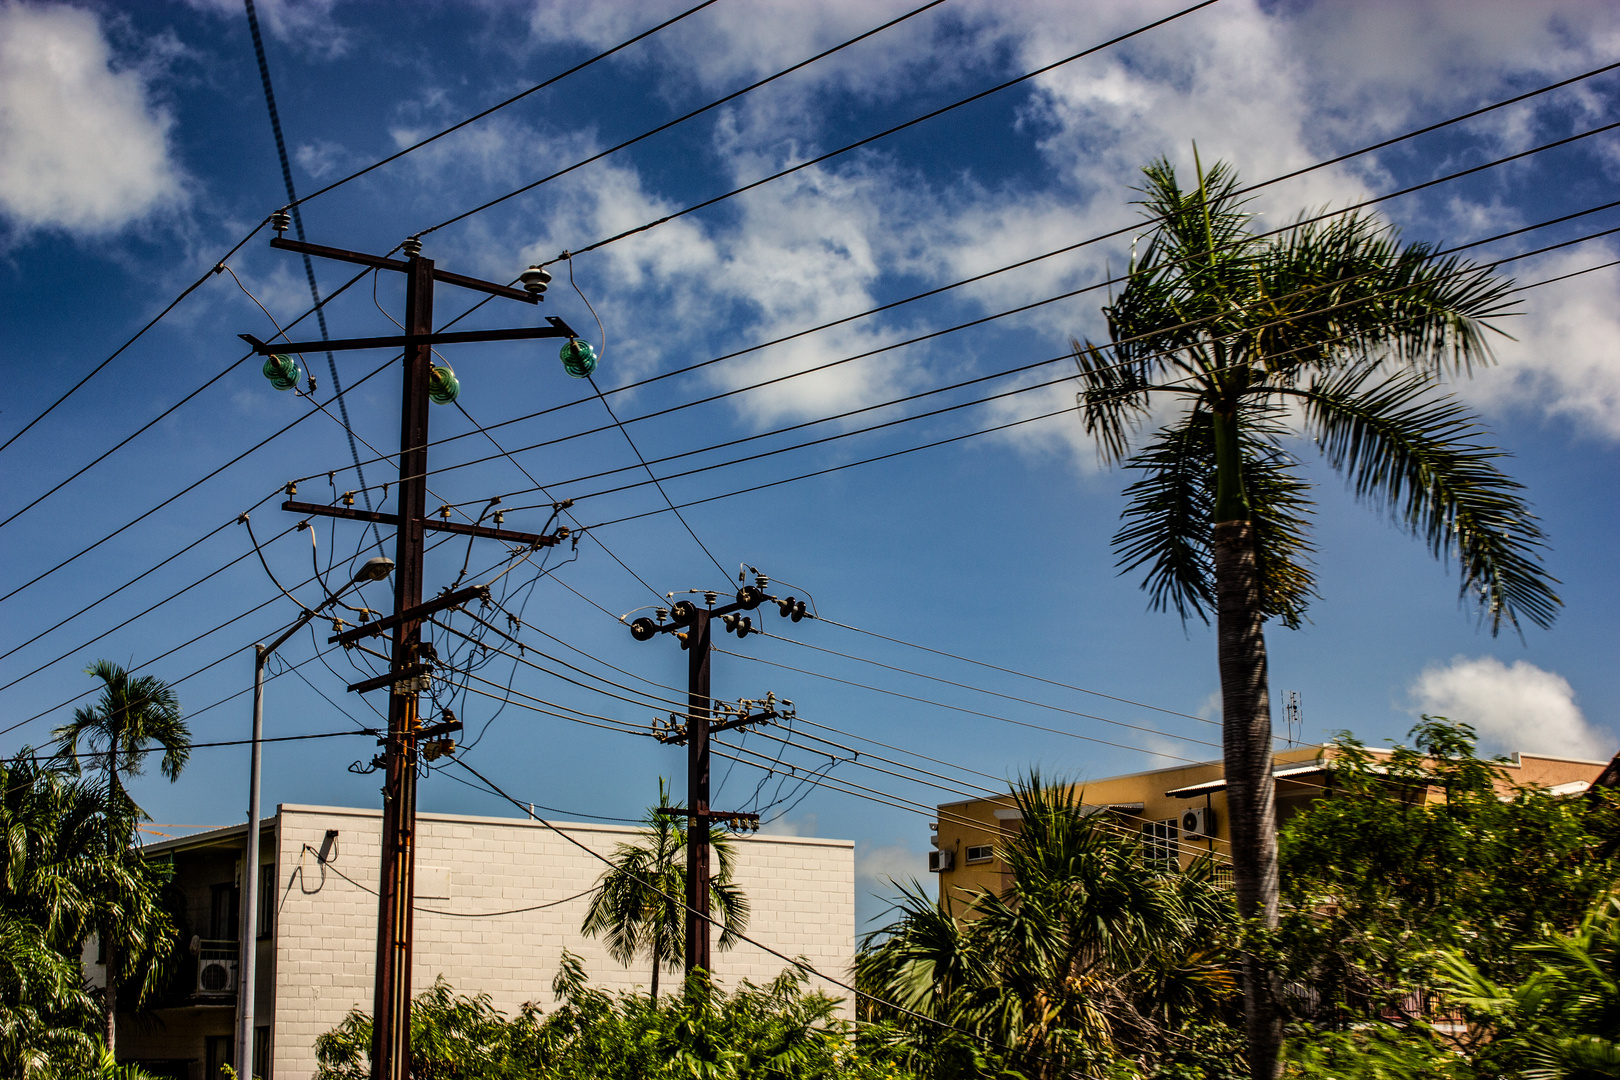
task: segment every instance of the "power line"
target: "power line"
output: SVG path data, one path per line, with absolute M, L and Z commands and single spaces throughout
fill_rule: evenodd
M 280 597 L 279 593 L 248 609 L 219 623 L 177 646 L 127 669 L 131 674 L 150 666 L 275 603 Z M 0 729 L 0 735 L 4 735 L 52 713 L 96 692 L 92 687 L 27 718 Z M 174 687 L 224 662 L 242 651 L 247 646 L 236 646 L 214 660 L 178 678 L 167 682 L 167 686 Z M 243 690 L 205 708 L 188 714 L 193 716 L 249 691 Z M 447 534 L 429 546 L 430 551 L 450 540 L 454 534 Z M 302 588 L 316 581 L 312 575 L 293 587 Z
M 595 250 L 625 238 L 645 232 L 669 222 L 889 136 L 1019 84 L 1074 61 L 1104 50 L 1216 3 L 1219 0 L 1201 0 L 1186 8 L 972 95 L 836 149 L 655 220 L 597 241 L 559 256 L 543 266 Z M 466 215 L 460 215 L 441 224 L 448 224 Z
M 1150 226 L 1160 218 L 1151 218 L 1112 231 L 1094 235 L 1035 256 L 1006 265 L 876 307 L 709 359 L 606 390 L 607 395 L 618 394 L 865 317 L 932 296 L 1046 259 Z M 1614 70 L 1620 63 L 1613 63 L 1502 100 L 1289 172 L 1237 189 L 1236 195 L 1249 194 L 1276 184 L 1494 111 Z M 585 403 L 591 399 L 586 397 L 492 425 L 491 430 Z M 470 432 L 439 439 L 437 445 L 465 438 Z M 1116 278 L 1096 285 L 1101 287 L 1129 279 Z M 1399 190 L 1384 198 L 1392 198 L 1405 193 Z
M 361 735 L 378 735 L 374 730 L 345 730 L 341 731 L 274 737 L 264 737 L 257 740 L 261 744 L 312 740 Z M 187 750 L 251 745 L 255 739 L 238 739 L 206 742 L 195 742 L 188 744 Z M 53 758 L 83 758 L 104 759 L 108 756 L 106 750 L 74 753 L 54 752 L 48 755 Z M 142 755 L 167 750 L 162 746 L 151 746 L 129 750 L 120 750 L 120 754 L 131 753 Z
M 171 593 L 160 600 L 112 627 L 68 650 L 23 675 L 19 676 L 0 686 L 0 691 L 4 691 L 105 638 L 185 594 L 249 557 L 252 552 L 244 552 L 200 578 Z M 296 526 L 289 526 L 266 542 L 271 542 L 293 531 Z
M 293 200 L 287 208 L 295 213 L 297 207 L 437 140 L 597 62 L 610 56 L 713 4 L 718 0 L 704 0 L 693 7 L 530 88 L 416 143 L 379 160 L 300 199 Z M 0 453 L 57 408 L 160 321 L 215 273 L 218 267 L 248 243 L 271 220 L 268 215 L 214 263 L 214 267 L 180 292 L 168 305 L 87 374 L 0 445 Z
M 608 415 L 627 442 L 656 489 L 670 510 L 693 540 L 721 573 L 723 577 L 729 580 L 729 572 L 711 552 L 669 497 L 622 422 L 618 418 L 604 395 L 591 378 L 591 384 Z
M 803 473 L 782 479 L 756 484 L 721 494 L 688 501 L 678 504 L 682 509 L 751 493 L 860 466 L 879 462 L 997 432 L 1048 419 L 1075 411 L 1073 405 L 910 447 Z M 595 530 L 668 512 L 663 509 L 654 509 L 603 521 L 589 527 Z M 1603 263 L 1583 270 L 1517 288 L 1521 291 L 1602 269 L 1615 264 Z M 1582 242 L 1592 237 L 1584 237 L 1570 243 Z
M 288 155 L 273 91 L 271 76 L 253 0 L 244 0 L 262 84 L 294 227 L 300 242 L 306 239 Z M 364 477 L 352 428 L 343 396 L 341 380 L 333 352 L 328 350 L 326 354 L 329 372 L 355 468 L 363 489 Z M 311 296 L 316 311 L 321 341 L 330 340 L 312 259 L 306 251 L 302 257 Z M 363 492 L 367 511 L 372 509 L 369 492 Z
M 91 544 L 1 596 L 0 604 L 13 597 L 161 510 L 300 424 L 315 413 L 306 411 L 286 425 L 159 503 Z M 392 361 L 387 361 L 364 376 L 348 389 L 352 391 L 389 366 Z
M 1073 359 L 1073 351 L 939 387 L 935 387 L 827 416 L 792 424 L 643 462 L 643 466 L 665 463 L 913 401 Z M 862 434 L 1033 391 L 1072 380 L 1075 376 L 1065 376 L 1007 391 L 785 447 L 662 477 L 665 481 Z M 1620 200 L 1615 201 L 1435 252 L 1431 260 L 1620 206 Z M 1467 276 L 1563 247 L 1610 235 L 1618 229 L 1608 229 L 1462 270 L 1453 276 Z M 1168 330 L 1184 329 L 1215 318 L 1211 316 L 1118 340 L 1114 346 L 1150 339 Z M 1407 288 L 1398 288 L 1317 309 L 1314 314 L 1397 295 Z M 554 482 L 551 486 L 558 487 L 633 470 L 636 466 L 623 466 Z M 1359 279 L 1352 277 L 1302 289 L 1286 296 L 1269 298 L 1274 302 L 1310 292 L 1325 291 Z M 575 499 L 593 498 L 645 485 L 640 482 L 592 492 Z M 607 429 L 598 428 L 550 441 L 543 446 Z M 1101 370 L 1117 369 L 1138 362 L 1130 361 L 1104 366 Z M 463 467 L 489 459 L 475 459 L 440 471 Z M 1289 321 L 1281 319 L 1251 329 L 1261 329 Z M 515 490 L 500 496 L 507 499 L 527 492 Z M 1246 331 L 1222 335 L 1222 340 L 1238 336 Z M 1334 341 L 1349 339 L 1349 334 Z
M 946 0 L 929 0 L 924 4 L 882 24 L 784 69 L 606 149 L 584 158 L 548 175 L 430 227 L 416 235 L 423 236 L 486 210 L 615 153 L 727 103 L 877 34 L 941 4 Z
M 459 122 L 338 180 L 289 205 L 289 209 L 303 203 L 308 202 L 467 126 L 528 96 L 617 53 L 710 6 L 718 0 L 703 0 L 696 5 L 533 86 Z
M 143 579 L 169 563 L 190 551 L 232 525 L 235 519 L 228 519 L 164 559 L 109 592 L 104 594 L 45 630 L 38 632 L 35 636 L 0 654 L 2 660 L 46 636 Z
M 1072 297 L 1130 281 L 1131 274 L 1123 274 L 1022 305 L 793 372 L 635 416 L 623 422 L 633 424 L 763 388 L 980 325 Z M 1275 236 L 1494 167 L 1620 127 L 1619 121 L 1611 124 L 1368 199 L 1344 208 L 1299 219 L 1292 224 L 1244 237 L 1243 243 Z M 1429 257 L 1436 258 L 1618 206 L 1620 201 L 1614 201 L 1434 253 Z M 609 430 L 611 425 L 604 425 L 522 447 L 516 453 L 548 446 Z M 580 403 L 576 400 L 492 426 L 499 427 L 544 415 Z M 477 458 L 434 471 L 446 472 L 491 459 Z M 1520 258 L 1554 249 L 1549 247 L 1515 256 Z M 1183 324 L 1190 328 L 1213 317 L 1207 317 Z M 1500 265 L 1507 260 L 1499 260 L 1485 267 Z M 1135 341 L 1150 335 L 1138 335 Z
M 1155 751 L 1146 751 L 1142 748 L 1035 723 L 1020 720 L 888 689 L 749 655 L 716 648 L 717 652 L 762 664 L 848 686 L 931 706 L 1033 729 L 1137 753 L 1149 752 L 1191 763 L 1195 760 Z M 1068 714 L 1156 735 L 1165 735 L 1159 730 L 1066 709 L 1054 709 Z M 1176 736 L 1181 741 L 1217 745 L 1202 740 Z
M 854 660 L 891 671 L 1024 704 L 1088 719 L 1102 719 L 1110 723 L 1121 723 L 1058 706 L 992 690 L 987 688 L 930 675 L 863 657 L 857 656 L 775 635 L 763 630 L 753 631 L 777 640 L 793 642 L 814 651 L 850 660 Z M 1166 714 L 1197 720 L 1204 723 L 1218 725 L 1218 722 L 1206 718 L 1132 702 L 1127 703 Z M 1125 699 L 1086 690 L 1080 691 L 1120 702 L 1128 702 Z M 1220 745 L 1200 739 L 1184 739 L 1187 741 L 1212 746 Z M 1157 729 L 1137 727 L 1137 730 L 1162 734 L 1168 734 Z M 993 667 L 987 664 L 982 666 Z

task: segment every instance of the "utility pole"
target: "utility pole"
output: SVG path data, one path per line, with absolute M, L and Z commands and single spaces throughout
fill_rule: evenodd
M 433 612 L 462 604 L 480 594 L 480 586 L 449 593 L 423 604 L 425 531 L 432 529 L 517 542 L 535 548 L 553 546 L 570 534 L 564 527 L 547 536 L 429 518 L 426 507 L 430 400 L 448 404 L 460 391 L 453 371 L 432 365 L 433 345 L 555 337 L 568 338 L 564 358 L 594 368 L 594 354 L 561 319 L 550 317 L 546 327 L 433 333 L 432 322 L 435 281 L 537 305 L 551 276 L 536 266 L 523 274 L 524 290 L 438 270 L 413 237 L 401 247 L 408 258 L 401 260 L 284 239 L 289 217 L 284 211 L 271 220 L 277 232 L 272 247 L 405 274 L 406 280 L 405 334 L 398 336 L 271 344 L 243 334 L 259 355 L 268 356 L 264 373 L 281 389 L 297 384 L 298 367 L 290 357 L 304 351 L 341 351 L 372 348 L 403 348 L 403 367 L 397 515 L 354 510 L 352 492 L 341 507 L 286 501 L 282 509 L 396 526 L 394 614 L 339 634 L 330 640 L 348 646 L 365 637 L 390 632 L 393 640 L 388 674 L 348 686 L 350 693 L 390 688 L 389 726 L 379 760 L 385 772 L 371 1080 L 408 1080 L 410 1073 L 410 1021 L 418 748 L 421 739 L 442 736 L 461 727 L 454 719 L 423 729 L 418 702 L 431 670 L 431 657 L 424 654 L 420 622 Z
M 684 719 L 672 714 L 668 724 L 654 730 L 660 742 L 686 744 L 688 772 L 686 809 L 660 808 L 659 814 L 686 817 L 687 849 L 685 884 L 685 971 L 689 975 L 695 970 L 712 971 L 710 908 L 711 867 L 709 833 L 712 823 L 723 822 L 732 827 L 758 827 L 758 814 L 714 811 L 710 807 L 710 735 L 791 715 L 792 701 L 782 700 L 783 711 L 778 711 L 774 693 L 762 701 L 743 700 L 734 707 L 721 706 L 722 719 L 717 721 L 711 691 L 712 622 L 719 618 L 726 630 L 742 638 L 753 632 L 752 619 L 739 613 L 754 610 L 769 600 L 778 604 L 782 615 L 797 621 L 805 616 L 805 605 L 791 597 L 781 602 L 765 593 L 769 579 L 760 574 L 756 584 L 738 590 L 734 603 L 715 609 L 718 592 L 704 592 L 705 609 L 687 600 L 655 609 L 657 621 L 641 617 L 630 624 L 633 638 L 645 642 L 660 633 L 673 633 L 688 653 L 688 709 Z M 764 706 L 759 712 L 750 712 L 752 706 Z

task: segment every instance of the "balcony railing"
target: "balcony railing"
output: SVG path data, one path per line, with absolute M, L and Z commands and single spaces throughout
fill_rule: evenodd
M 201 940 L 196 951 L 197 965 L 196 994 L 200 997 L 221 998 L 232 997 L 236 994 L 239 953 L 238 941 L 233 940 Z

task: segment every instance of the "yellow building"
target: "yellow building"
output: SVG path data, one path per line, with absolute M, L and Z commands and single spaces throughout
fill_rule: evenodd
M 1085 782 L 1077 786 L 1083 805 L 1118 829 L 1140 838 L 1147 858 L 1184 865 L 1209 852 L 1222 861 L 1229 852 L 1230 835 L 1227 821 L 1224 769 L 1220 762 L 1202 762 Z M 1011 796 L 940 804 L 929 868 L 939 874 L 940 898 L 960 899 L 967 892 L 983 888 L 1004 889 L 1012 882 L 996 851 L 999 845 L 1019 829 L 1020 814 Z M 1330 745 L 1293 747 L 1274 754 L 1278 825 L 1282 824 L 1330 786 L 1335 748 Z M 1504 790 L 1517 785 L 1540 785 L 1565 795 L 1581 792 L 1596 781 L 1610 763 L 1521 753 L 1502 765 Z M 1387 757 L 1391 751 L 1368 749 L 1373 755 Z

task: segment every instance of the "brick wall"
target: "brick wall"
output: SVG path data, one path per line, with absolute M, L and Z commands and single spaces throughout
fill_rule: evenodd
M 489 993 L 495 1007 L 509 1014 L 529 1000 L 550 1007 L 552 982 L 564 947 L 582 958 L 592 983 L 616 991 L 646 986 L 650 973 L 642 963 L 628 971 L 609 958 L 602 944 L 579 933 L 591 890 L 606 866 L 543 826 L 527 820 L 422 814 L 419 821 L 413 991 L 418 993 L 442 973 L 460 993 Z M 315 1072 L 313 1041 L 357 1007 L 369 1013 L 372 1004 L 381 821 L 378 811 L 282 805 L 277 859 L 276 990 L 273 1054 L 276 1080 L 303 1080 Z M 739 838 L 737 881 L 753 905 L 748 936 L 847 981 L 855 938 L 853 842 L 773 836 Z M 745 977 L 759 984 L 781 973 L 783 962 L 742 942 L 733 951 L 715 953 L 716 979 L 729 987 Z M 591 849 L 607 856 L 637 830 L 620 826 L 568 824 L 565 831 Z M 328 829 L 339 831 L 327 865 L 316 858 Z M 818 988 L 845 998 L 839 989 L 822 983 Z M 513 912 L 559 901 L 554 907 Z

